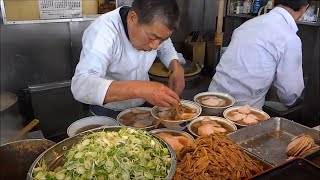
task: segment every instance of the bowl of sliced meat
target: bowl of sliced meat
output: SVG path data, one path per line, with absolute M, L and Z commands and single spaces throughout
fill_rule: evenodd
M 227 119 L 234 122 L 237 125 L 241 127 L 242 127 L 259 123 L 266 120 L 270 119 L 270 116 L 265 112 L 259 109 L 254 108 L 247 105 L 243 106 L 241 106 L 233 107 L 229 108 L 224 111 L 223 116 Z
M 203 92 L 194 96 L 194 101 L 200 105 L 202 106 L 203 112 L 204 115 L 213 116 L 222 116 L 224 110 L 234 105 L 235 101 L 235 99 L 230 95 L 225 93 L 215 92 Z

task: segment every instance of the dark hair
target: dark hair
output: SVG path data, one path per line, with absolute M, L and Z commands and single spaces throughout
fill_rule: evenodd
M 178 28 L 180 18 L 179 16 L 180 14 L 178 6 L 176 0 L 134 0 L 132 4 L 132 6 L 131 10 L 137 13 L 138 17 L 138 22 L 141 24 L 150 24 L 155 20 L 159 20 L 162 22 L 171 30 Z
M 294 10 L 294 11 L 298 11 L 303 7 L 309 4 L 311 4 L 311 0 L 275 0 L 274 3 L 275 6 L 280 5 L 282 5 L 290 8 Z

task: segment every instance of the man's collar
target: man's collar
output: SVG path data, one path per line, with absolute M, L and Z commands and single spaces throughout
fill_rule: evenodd
M 285 9 L 281 7 L 276 7 L 271 11 L 278 13 L 282 15 L 282 16 L 290 26 L 292 30 L 296 33 L 298 31 L 298 27 L 292 15 Z

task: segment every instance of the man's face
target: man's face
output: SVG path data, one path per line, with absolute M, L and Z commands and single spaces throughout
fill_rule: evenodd
M 169 29 L 159 20 L 155 20 L 150 24 L 140 24 L 138 21 L 138 17 L 136 13 L 131 11 L 130 11 L 128 15 L 128 31 L 131 43 L 137 50 L 146 51 L 156 50 L 161 43 L 162 43 L 171 36 L 172 32 L 173 31 Z

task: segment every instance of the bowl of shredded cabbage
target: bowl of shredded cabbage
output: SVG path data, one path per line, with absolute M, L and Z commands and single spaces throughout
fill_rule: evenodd
M 176 165 L 176 157 L 172 148 L 164 141 L 150 133 L 144 130 L 125 127 L 114 126 L 116 127 L 103 127 L 81 133 L 73 137 L 64 140 L 49 149 L 40 155 L 34 162 L 30 168 L 28 174 L 27 179 L 34 179 L 38 180 L 47 179 L 54 180 L 67 179 L 98 179 L 96 180 L 111 179 L 123 180 L 132 179 L 172 179 L 175 173 Z

